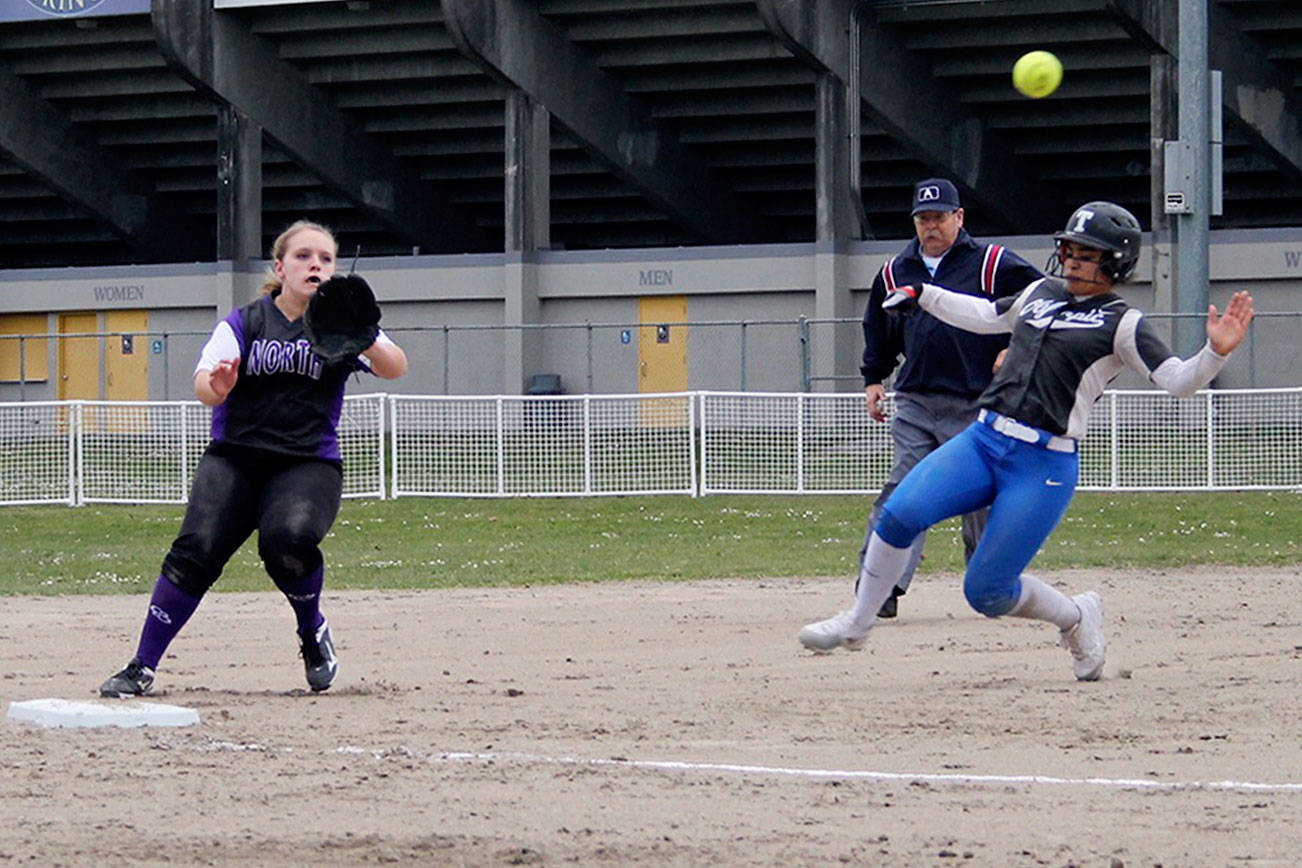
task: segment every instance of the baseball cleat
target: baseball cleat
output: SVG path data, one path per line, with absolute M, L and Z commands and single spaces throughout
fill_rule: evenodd
M 305 664 L 306 678 L 310 687 L 313 692 L 326 691 L 332 684 L 338 672 L 338 663 L 328 622 L 324 620 L 313 636 L 306 640 L 299 635 L 300 652 Z
M 871 626 L 865 627 L 859 626 L 854 620 L 852 610 L 846 610 L 826 620 L 806 625 L 799 633 L 797 638 L 806 648 L 821 653 L 831 652 L 840 646 L 852 651 L 861 650 Z
M 1074 627 L 1061 632 L 1061 644 L 1072 653 L 1075 676 L 1079 681 L 1094 681 L 1100 677 L 1104 663 L 1106 642 L 1103 631 L 1103 606 L 1100 596 L 1092 591 L 1072 597 L 1081 612 L 1080 620 Z
M 878 619 L 889 619 L 897 617 L 898 613 L 898 598 L 904 594 L 898 587 L 892 589 L 892 593 L 883 603 L 877 615 Z
M 147 695 L 153 688 L 155 671 L 143 665 L 138 658 L 133 658 L 126 667 L 106 680 L 99 688 L 101 697 L 118 698 Z

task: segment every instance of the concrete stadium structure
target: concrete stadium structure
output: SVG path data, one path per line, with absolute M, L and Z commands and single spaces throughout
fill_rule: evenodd
M 0 399 L 183 397 L 197 344 L 216 317 L 256 292 L 271 237 L 302 215 L 333 225 L 385 302 L 386 327 L 411 331 L 414 362 L 437 375 L 408 378 L 400 388 L 423 392 L 522 392 L 535 372 L 559 372 L 569 391 L 654 391 L 675 388 L 857 388 L 858 317 L 875 268 L 910 235 L 905 205 L 914 179 L 943 174 L 960 184 L 974 235 L 998 238 L 1039 263 L 1049 253 L 1049 236 L 1081 201 L 1105 197 L 1130 207 L 1148 230 L 1135 298 L 1150 311 L 1186 314 L 1248 286 L 1265 312 L 1297 312 L 1302 276 L 1301 8 L 1282 0 L 736 0 L 13 0 L 0 13 L 0 335 L 107 334 L 92 339 L 0 339 Z M 1225 385 L 1294 385 L 1297 360 L 1296 317 L 1259 321 L 1253 358 L 1225 372 Z M 1008 81 L 1014 59 L 1034 47 L 1057 52 L 1068 71 L 1059 91 L 1040 101 L 1019 96 Z M 1209 68 L 1216 110 L 1190 111 L 1190 95 L 1206 95 Z M 446 340 L 446 327 L 493 327 Z M 602 323 L 595 333 L 558 326 Z M 1200 260 L 1211 280 L 1191 281 Z

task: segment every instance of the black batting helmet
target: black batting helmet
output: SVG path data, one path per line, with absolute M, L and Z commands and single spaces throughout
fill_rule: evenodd
M 1121 283 L 1129 279 L 1133 273 L 1139 257 L 1141 238 L 1141 227 L 1133 214 L 1121 206 L 1105 201 L 1094 201 L 1081 206 L 1071 215 L 1064 229 L 1053 236 L 1056 248 L 1065 240 L 1104 251 L 1106 255 L 1100 265 L 1100 271 L 1115 283 Z

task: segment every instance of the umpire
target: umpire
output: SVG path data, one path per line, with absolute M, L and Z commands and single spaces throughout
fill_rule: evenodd
M 884 314 L 881 304 L 892 288 L 922 281 L 938 284 L 957 292 L 988 298 L 1015 295 L 1043 274 L 1002 245 L 977 243 L 963 228 L 964 213 L 955 184 L 943 178 L 930 178 L 915 183 L 911 214 L 916 236 L 900 254 L 889 259 L 874 279 L 863 321 L 865 345 L 862 364 L 867 410 L 874 420 L 886 422 L 884 383 L 896 369 L 901 354 L 905 358 L 894 380 L 895 412 L 891 425 L 895 462 L 886 483 L 870 511 L 860 563 L 883 503 L 911 468 L 925 456 L 969 425 L 976 416 L 975 400 L 991 382 L 996 358 L 1008 343 L 1007 335 L 978 335 L 945 324 L 920 309 L 896 318 Z M 878 618 L 896 617 L 899 597 L 906 592 L 924 548 L 925 534 L 920 534 L 912 549 L 906 570 L 879 612 Z M 961 518 L 966 560 L 970 559 L 984 528 L 988 509 Z

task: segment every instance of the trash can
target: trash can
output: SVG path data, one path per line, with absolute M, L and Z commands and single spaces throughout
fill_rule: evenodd
M 563 394 L 561 375 L 554 373 L 539 373 L 530 376 L 527 382 L 526 395 L 558 395 Z
M 525 401 L 525 425 L 530 428 L 551 427 L 559 426 L 564 420 L 565 402 L 552 400 Z M 525 391 L 528 396 L 547 396 L 564 394 L 561 377 L 558 373 L 540 373 L 529 376 Z

